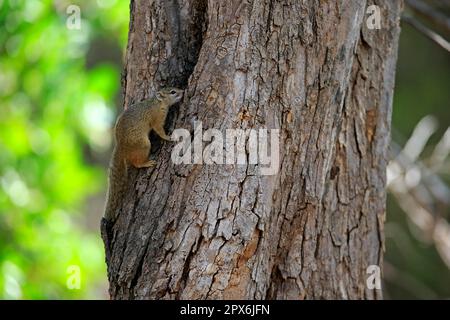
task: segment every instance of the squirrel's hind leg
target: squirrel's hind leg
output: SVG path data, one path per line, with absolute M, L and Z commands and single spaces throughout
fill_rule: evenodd
M 154 166 L 156 165 L 156 161 L 148 159 L 151 146 L 149 141 L 146 145 L 136 149 L 130 152 L 128 156 L 128 162 L 133 166 L 137 168 L 142 168 Z

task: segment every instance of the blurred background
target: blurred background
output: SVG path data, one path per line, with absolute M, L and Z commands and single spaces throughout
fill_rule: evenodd
M 83 0 L 75 1 L 53 0 L 0 0 L 0 299 L 107 299 L 107 282 L 102 241 L 99 236 L 99 222 L 103 207 L 106 183 L 106 170 L 111 146 L 111 129 L 117 110 L 122 106 L 120 84 L 123 58 L 126 46 L 129 17 L 129 2 L 122 0 Z M 386 248 L 383 289 L 386 299 L 412 298 L 417 299 L 450 298 L 450 129 L 450 49 L 446 47 L 450 32 L 444 23 L 438 23 L 412 5 L 418 1 L 408 3 L 402 27 L 393 115 L 392 141 L 388 171 L 388 200 L 386 230 Z M 427 1 L 434 13 L 449 14 L 450 1 Z M 78 7 L 81 20 L 76 22 Z

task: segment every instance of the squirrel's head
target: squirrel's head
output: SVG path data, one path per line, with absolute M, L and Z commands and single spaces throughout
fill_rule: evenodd
M 180 101 L 183 96 L 183 90 L 177 88 L 171 87 L 165 87 L 167 88 L 163 88 L 156 92 L 156 97 L 159 101 L 163 101 L 167 102 L 168 105 L 172 105 Z

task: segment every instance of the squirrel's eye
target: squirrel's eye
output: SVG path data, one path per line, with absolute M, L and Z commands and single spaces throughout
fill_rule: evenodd
M 176 93 L 175 89 L 174 91 L 173 89 L 170 93 L 171 95 L 172 93 L 172 95 Z

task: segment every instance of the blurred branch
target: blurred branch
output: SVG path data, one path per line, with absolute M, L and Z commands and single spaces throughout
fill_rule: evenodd
M 450 153 L 450 128 L 448 128 L 443 136 L 436 146 L 433 153 L 430 158 L 430 162 L 434 170 L 438 172 L 439 168 L 444 166 L 444 163 Z
M 427 142 L 431 136 L 437 129 L 437 122 L 435 118 L 431 116 L 427 116 L 422 118 L 416 126 L 411 136 L 405 145 L 402 151 L 402 154 L 412 161 L 416 161 L 422 151 L 425 147 Z
M 419 156 L 424 149 L 429 138 L 436 131 L 436 121 L 431 117 L 427 116 L 418 123 L 411 136 L 403 149 L 393 141 L 391 147 L 397 156 L 388 164 L 387 173 L 387 186 L 389 191 L 396 199 L 401 208 L 415 225 L 420 229 L 427 239 L 433 241 L 441 257 L 450 269 L 450 227 L 445 218 L 446 213 L 450 211 L 450 189 L 436 173 L 439 166 L 444 164 L 445 158 L 450 153 L 449 128 L 432 153 L 431 162 L 433 169 L 428 168 L 425 163 L 420 160 Z
M 403 16 L 402 19 L 431 40 L 440 46 L 447 51 L 450 52 L 450 44 L 448 41 L 438 34 L 424 25 L 420 22 L 412 17 L 407 16 Z
M 437 26 L 441 27 L 441 28 L 446 30 L 446 32 L 450 33 L 450 18 L 444 14 L 438 11 L 426 3 L 422 1 L 418 0 L 406 0 L 405 2 L 407 6 L 415 13 L 424 18 L 428 20 Z

